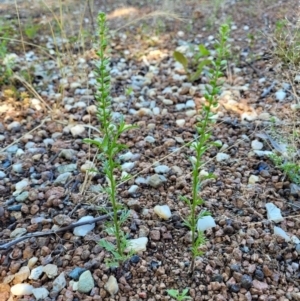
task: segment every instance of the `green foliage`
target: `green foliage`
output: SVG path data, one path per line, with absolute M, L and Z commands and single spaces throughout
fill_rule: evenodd
M 194 57 L 191 63 L 188 62 L 188 60 L 185 55 L 180 52 L 176 51 L 174 51 L 173 55 L 174 59 L 182 65 L 184 69 L 188 76 L 188 80 L 192 82 L 198 79 L 199 79 L 200 76 L 204 68 L 205 67 L 210 65 L 211 64 L 211 60 L 207 58 L 210 54 L 209 49 L 208 51 L 204 45 L 199 45 L 198 48 L 198 52 Z M 196 65 L 196 71 L 191 71 L 190 72 L 189 65 L 193 65 L 191 66 L 192 68 Z
M 279 168 L 289 179 L 291 181 L 296 184 L 300 184 L 300 166 L 298 162 L 294 162 L 290 160 L 287 158 L 285 158 L 281 155 L 276 154 L 272 154 L 268 156 L 272 161 L 274 163 L 275 167 Z
M 298 66 L 300 62 L 300 35 L 299 24 L 294 25 L 287 20 L 279 20 L 276 22 L 273 39 L 274 43 L 274 52 L 277 57 L 282 61 L 287 64 L 291 64 L 295 66 Z
M 187 288 L 185 288 L 180 294 L 179 290 L 171 289 L 167 290 L 167 292 L 170 296 L 178 301 L 189 300 L 193 299 L 189 296 L 187 296 L 189 289 Z
M 188 226 L 192 234 L 192 259 L 191 272 L 193 272 L 195 260 L 196 257 L 202 255 L 202 253 L 199 249 L 206 241 L 204 234 L 199 230 L 197 234 L 197 221 L 203 217 L 210 214 L 206 211 L 202 211 L 198 216 L 197 211 L 198 207 L 204 204 L 204 200 L 198 196 L 201 189 L 201 185 L 204 180 L 214 178 L 212 174 L 202 177 L 200 175 L 200 168 L 202 165 L 202 157 L 209 147 L 214 145 L 214 142 L 210 141 L 212 126 L 214 122 L 212 116 L 213 116 L 212 109 L 218 105 L 217 97 L 220 91 L 221 86 L 220 79 L 223 75 L 223 72 L 228 62 L 224 59 L 228 56 L 229 51 L 229 47 L 227 43 L 229 36 L 229 24 L 222 24 L 219 30 L 219 34 L 218 41 L 215 46 L 216 59 L 210 61 L 210 68 L 208 73 L 209 83 L 206 87 L 206 91 L 205 95 L 206 102 L 199 117 L 198 118 L 196 126 L 196 141 L 190 144 L 191 149 L 195 152 L 195 157 L 191 158 L 192 168 L 192 197 L 190 200 L 187 196 L 183 196 L 181 199 L 189 206 L 190 212 L 189 216 L 184 220 L 185 225 Z M 207 56 L 209 52 L 203 45 L 199 45 L 199 57 Z M 177 57 L 183 65 L 186 63 L 185 58 L 178 56 Z
M 41 27 L 37 24 L 34 24 L 32 20 L 31 19 L 31 23 L 29 20 L 29 22 L 25 24 L 24 32 L 27 37 L 28 38 L 32 40 L 33 39 L 36 37 L 40 28 Z
M 119 143 L 118 140 L 123 133 L 135 127 L 127 125 L 122 117 L 118 122 L 113 121 L 111 107 L 110 84 L 109 59 L 106 55 L 106 51 L 108 44 L 108 29 L 106 25 L 106 15 L 100 12 L 98 16 L 99 35 L 100 43 L 98 53 L 99 61 L 96 67 L 98 90 L 96 94 L 97 106 L 97 116 L 100 123 L 100 131 L 102 134 L 102 138 L 92 139 L 84 139 L 85 142 L 95 146 L 98 148 L 100 155 L 98 158 L 102 161 L 102 169 L 106 177 L 108 184 L 102 191 L 107 194 L 111 203 L 113 211 L 113 215 L 112 222 L 106 224 L 105 232 L 110 236 L 114 236 L 117 244 L 115 245 L 102 238 L 99 244 L 111 254 L 111 258 L 107 260 L 107 265 L 111 267 L 117 267 L 132 254 L 125 254 L 125 251 L 128 246 L 126 235 L 121 228 L 124 223 L 129 217 L 130 213 L 117 199 L 117 189 L 118 183 L 115 177 L 115 172 L 120 166 L 118 161 L 115 156 L 127 146 Z
M 11 29 L 9 25 L 4 20 L 0 19 L 0 63 L 1 61 L 0 68 L 0 84 L 6 84 L 10 81 L 9 80 L 13 74 L 12 68 L 13 68 L 15 62 L 13 56 L 9 56 L 8 51 L 8 37 L 9 39 L 11 33 Z

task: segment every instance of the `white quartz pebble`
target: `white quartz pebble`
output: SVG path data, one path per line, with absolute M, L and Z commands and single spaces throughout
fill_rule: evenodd
M 19 296 L 26 295 L 30 295 L 32 294 L 33 286 L 30 285 L 26 283 L 20 283 L 11 287 L 11 293 L 14 295 Z
M 197 225 L 197 230 L 202 232 L 208 229 L 215 227 L 216 225 L 215 221 L 212 216 L 205 216 L 199 219 L 198 218 Z
M 167 220 L 171 217 L 171 213 L 170 209 L 168 205 L 164 205 L 160 206 L 161 205 L 156 205 L 154 208 L 154 212 L 160 217 L 165 220 Z
M 267 215 L 268 220 L 272 221 L 276 222 L 274 223 L 280 222 L 284 220 L 281 214 L 281 210 L 276 206 L 272 203 L 266 203 Z

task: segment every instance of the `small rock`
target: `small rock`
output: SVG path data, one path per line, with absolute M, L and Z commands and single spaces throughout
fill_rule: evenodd
M 75 163 L 71 164 L 68 164 L 59 166 L 56 168 L 59 174 L 67 173 L 68 172 L 72 172 L 76 170 L 77 170 L 77 164 Z
M 261 271 L 263 270 L 257 269 L 255 271 L 254 277 L 260 281 L 263 281 L 264 277 L 264 273 Z
M 266 290 L 267 290 L 269 286 L 268 285 L 267 283 L 254 279 L 252 283 L 253 287 L 254 288 L 261 291 Z
M 91 176 L 95 176 L 97 173 L 97 169 L 95 163 L 87 160 L 82 166 L 81 164 L 80 170 L 82 173 L 86 173 L 86 172 Z
M 126 248 L 125 252 L 134 251 L 132 252 L 138 253 L 136 252 L 146 251 L 146 246 L 148 242 L 148 238 L 146 237 L 138 237 L 140 238 L 128 240 L 128 248 Z
M 127 202 L 127 206 L 131 209 L 135 210 L 135 211 L 139 212 L 141 208 L 141 204 L 139 200 L 135 199 L 131 199 Z
M 112 275 L 111 274 L 107 282 L 104 287 L 106 291 L 108 291 L 112 297 L 117 293 L 119 289 L 118 284 L 116 278 Z
M 252 286 L 252 277 L 248 275 L 243 275 L 241 279 L 241 286 L 246 289 L 249 290 Z
M 128 189 L 128 193 L 131 194 L 131 195 L 136 193 L 139 188 L 140 187 L 136 185 L 133 185 Z
M 52 264 L 47 264 L 47 265 L 43 267 L 43 272 L 45 272 L 48 277 L 48 278 L 52 279 L 56 277 L 58 273 L 58 267 L 56 265 Z
M 171 170 L 170 169 L 168 166 L 164 165 L 160 165 L 156 167 L 155 166 L 154 171 L 157 173 L 167 173 Z
M 16 131 L 17 130 L 21 128 L 21 126 L 20 122 L 16 121 L 13 122 L 8 125 L 7 124 L 7 128 L 9 131 L 14 130 Z
M 70 128 L 71 133 L 73 137 L 81 136 L 85 131 L 85 127 L 83 125 L 79 124 L 77 125 L 76 125 Z
M 187 117 L 191 117 L 197 114 L 197 111 L 195 110 L 187 110 L 185 113 Z
M 16 201 L 19 202 L 23 202 L 28 198 L 29 194 L 29 193 L 28 191 L 24 191 L 16 197 Z
M 80 275 L 78 283 L 78 291 L 83 293 L 87 293 L 91 291 L 94 287 L 94 280 L 90 271 L 88 270 L 87 270 Z
M 154 241 L 159 241 L 161 237 L 160 232 L 159 230 L 151 230 L 150 233 L 150 238 Z
M 259 176 L 253 175 L 251 175 L 248 180 L 248 184 L 256 184 L 254 183 L 259 182 Z
M 186 122 L 185 119 L 177 119 L 176 121 L 176 125 L 179 127 L 183 127 L 184 126 Z
M 154 137 L 150 136 L 148 136 L 144 138 L 144 141 L 150 143 L 151 144 L 155 142 L 156 141 Z
M 25 228 L 16 228 L 15 230 L 10 233 L 10 238 L 16 238 L 21 236 L 25 234 L 27 231 Z
M 29 277 L 29 279 L 36 280 L 38 280 L 42 274 L 43 272 L 43 266 L 38 266 L 40 267 L 37 267 L 33 269 L 32 269 L 31 273 Z
M 14 195 L 18 195 L 21 191 L 29 185 L 29 183 L 28 179 L 24 179 L 20 181 L 15 184 L 15 190 L 16 190 L 14 194 Z
M 37 257 L 34 257 L 30 258 L 27 265 L 30 269 L 35 265 L 38 260 L 38 258 Z
M 289 236 L 288 236 L 284 230 L 279 227 L 274 226 L 274 234 L 279 236 L 285 239 L 286 242 L 289 242 L 291 240 Z
M 12 167 L 13 171 L 17 173 L 23 173 L 23 168 L 22 163 L 15 163 L 17 164 L 13 164 Z
M 148 181 L 148 185 L 149 185 L 154 188 L 157 188 L 163 184 L 163 182 L 161 178 L 158 174 L 155 174 L 151 176 L 150 177 Z
M 23 266 L 19 271 L 19 272 L 15 274 L 14 280 L 14 284 L 22 283 L 22 282 L 28 278 L 30 274 L 30 270 L 28 266 Z
M 79 236 L 84 236 L 89 232 L 94 229 L 95 225 L 95 223 L 90 223 L 92 224 L 88 224 L 80 226 L 74 228 L 73 233 L 74 235 Z M 93 217 L 91 216 L 84 216 L 77 221 L 80 222 L 86 221 L 93 220 Z
M 62 149 L 59 155 L 59 157 L 64 158 L 68 160 L 72 160 L 76 154 L 76 151 L 72 149 Z
M 215 227 L 216 225 L 215 221 L 212 216 L 205 216 L 199 219 L 198 218 L 197 225 L 197 230 L 200 231 L 204 232 L 206 230 Z
M 11 293 L 14 295 L 19 296 L 26 295 L 30 295 L 32 294 L 33 286 L 30 285 L 26 283 L 20 283 L 11 287 Z
M 72 174 L 71 172 L 66 172 L 61 174 L 55 179 L 54 184 L 57 185 L 62 185 L 66 184 L 68 180 Z
M 168 220 L 172 215 L 170 209 L 168 205 L 164 205 L 160 206 L 161 205 L 156 205 L 154 208 L 154 212 L 160 217 L 165 220 Z
M 268 220 L 272 221 L 276 222 L 274 223 L 280 222 L 284 220 L 281 214 L 281 210 L 276 206 L 272 203 L 266 203 L 267 215 Z
M 193 109 L 195 108 L 195 104 L 194 100 L 188 100 L 186 103 L 186 108 Z
M 53 284 L 52 291 L 56 293 L 59 293 L 66 285 L 67 284 L 66 281 L 64 274 L 64 272 L 62 272 L 53 282 Z
M 261 142 L 257 140 L 253 140 L 251 143 L 251 146 L 253 150 L 261 150 L 263 147 L 263 143 L 261 143 Z
M 43 300 L 48 297 L 49 293 L 49 292 L 46 288 L 42 287 L 38 288 L 34 288 L 32 289 L 32 293 L 36 299 L 37 300 Z
M 130 258 L 130 262 L 134 264 L 136 264 L 140 261 L 140 257 L 138 255 L 134 255 Z
M 295 196 L 299 196 L 300 194 L 300 189 L 299 185 L 297 185 L 293 183 L 291 183 L 290 186 L 290 191 L 291 195 Z
M 135 164 L 134 162 L 127 162 L 121 165 L 121 169 L 124 171 L 129 172 L 134 168 Z
M 76 267 L 67 275 L 71 278 L 76 281 L 77 281 L 82 273 L 86 271 L 86 269 L 80 267 Z
M 119 156 L 119 159 L 122 161 L 130 161 L 132 159 L 133 155 L 133 153 L 129 151 L 128 152 Z
M 284 100 L 286 96 L 286 92 L 282 90 L 280 90 L 275 93 L 276 100 L 280 101 L 280 102 Z
M 224 153 L 218 153 L 216 157 L 217 162 L 225 161 L 229 159 L 230 157 L 228 154 Z

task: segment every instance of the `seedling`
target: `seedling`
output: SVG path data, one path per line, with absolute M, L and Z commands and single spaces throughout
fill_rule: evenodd
M 108 235 L 115 237 L 116 245 L 104 239 L 100 240 L 99 244 L 109 252 L 111 253 L 111 258 L 107 260 L 108 267 L 117 267 L 132 254 L 125 254 L 125 250 L 129 247 L 127 238 L 125 233 L 121 228 L 124 222 L 129 218 L 130 212 L 118 201 L 117 192 L 118 181 L 115 176 L 115 171 L 121 167 L 116 158 L 117 154 L 127 146 L 119 143 L 118 140 L 123 133 L 135 127 L 127 125 L 122 117 L 119 122 L 113 120 L 111 108 L 110 85 L 109 58 L 105 55 L 108 44 L 108 29 L 106 25 L 106 17 L 105 13 L 99 13 L 98 20 L 100 45 L 97 54 L 99 58 L 99 62 L 96 67 L 98 90 L 96 94 L 97 106 L 97 114 L 100 124 L 100 131 L 103 137 L 94 139 L 84 139 L 85 142 L 95 146 L 99 149 L 100 154 L 99 158 L 102 162 L 102 169 L 106 177 L 107 183 L 107 187 L 103 188 L 103 192 L 108 195 L 113 210 L 112 217 L 112 222 L 105 224 L 105 230 Z M 120 183 L 128 178 L 123 177 L 120 179 Z
M 189 62 L 186 56 L 180 52 L 176 51 L 174 51 L 173 55 L 174 59 L 180 63 L 183 67 L 188 76 L 188 80 L 192 82 L 198 79 L 203 71 L 204 67 L 211 65 L 211 60 L 207 58 L 210 54 L 210 53 L 204 45 L 200 44 L 198 47 L 198 53 L 196 53 L 194 57 L 192 62 Z M 190 67 L 194 68 L 192 67 L 197 64 L 196 70 L 195 72 L 191 71 L 190 72 Z
M 215 143 L 209 141 L 211 134 L 214 121 L 212 109 L 218 105 L 217 97 L 220 91 L 220 87 L 223 86 L 219 79 L 223 76 L 223 72 L 228 62 L 224 59 L 229 55 L 229 46 L 227 43 L 229 36 L 229 24 L 223 24 L 219 30 L 219 37 L 215 47 L 215 51 L 216 55 L 215 60 L 210 60 L 211 67 L 208 74 L 209 81 L 209 85 L 206 86 L 206 92 L 204 95 L 206 102 L 197 121 L 196 128 L 196 140 L 190 145 L 196 156 L 191 158 L 192 168 L 192 197 L 191 199 L 186 196 L 182 196 L 182 200 L 189 206 L 190 212 L 189 216 L 184 221 L 185 225 L 191 230 L 192 236 L 192 245 L 191 249 L 192 255 L 192 261 L 190 271 L 193 274 L 196 257 L 202 255 L 200 248 L 206 241 L 204 234 L 200 231 L 197 231 L 197 221 L 210 213 L 206 211 L 201 211 L 199 215 L 197 212 L 198 206 L 204 205 L 204 200 L 199 195 L 203 181 L 214 177 L 211 173 L 206 176 L 200 177 L 200 167 L 203 165 L 202 158 L 207 149 Z M 202 52 L 206 53 L 205 48 Z
M 185 288 L 180 294 L 179 290 L 171 289 L 167 290 L 167 292 L 170 296 L 178 301 L 189 300 L 193 299 L 189 296 L 187 296 L 189 289 L 187 288 Z

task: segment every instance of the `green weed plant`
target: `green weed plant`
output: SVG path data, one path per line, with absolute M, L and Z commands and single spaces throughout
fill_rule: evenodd
M 214 123 L 212 109 L 218 106 L 218 102 L 217 97 L 220 93 L 220 89 L 223 83 L 220 80 L 227 65 L 227 58 L 229 54 L 229 46 L 227 42 L 228 41 L 230 29 L 228 24 L 222 24 L 219 29 L 218 39 L 215 45 L 215 59 L 209 61 L 210 68 L 208 73 L 209 83 L 206 87 L 206 92 L 204 95 L 206 102 L 197 120 L 196 127 L 196 137 L 195 142 L 191 143 L 191 147 L 195 153 L 195 158 L 191 158 L 192 168 L 192 197 L 183 196 L 182 200 L 189 206 L 190 212 L 189 216 L 184 219 L 184 224 L 191 230 L 192 242 L 191 253 L 192 251 L 192 261 L 190 271 L 193 274 L 196 257 L 203 255 L 203 253 L 200 248 L 206 241 L 204 233 L 200 231 L 197 231 L 197 221 L 210 213 L 204 210 L 198 213 L 198 207 L 204 205 L 204 200 L 198 195 L 201 190 L 201 185 L 204 180 L 214 178 L 213 174 L 207 174 L 209 175 L 200 177 L 200 169 L 203 164 L 202 158 L 204 154 L 214 143 L 210 141 L 212 130 L 212 126 Z M 208 54 L 208 49 L 199 46 L 199 53 L 200 57 Z
M 122 177 L 119 183 L 115 176 L 116 170 L 120 169 L 120 165 L 116 157 L 122 150 L 126 148 L 126 145 L 119 143 L 118 140 L 123 133 L 131 129 L 135 128 L 135 126 L 128 126 L 122 117 L 118 122 L 113 120 L 111 107 L 110 84 L 109 59 L 106 55 L 106 51 L 108 46 L 108 29 L 106 23 L 106 17 L 105 13 L 99 13 L 98 17 L 99 35 L 99 49 L 97 53 L 100 61 L 96 67 L 98 90 L 96 94 L 97 108 L 97 116 L 100 123 L 100 131 L 102 134 L 102 138 L 90 139 L 84 139 L 85 142 L 97 147 L 100 153 L 99 158 L 102 163 L 102 169 L 106 177 L 108 185 L 101 191 L 107 194 L 112 207 L 112 221 L 105 224 L 105 230 L 108 235 L 115 237 L 115 244 L 112 243 L 105 239 L 101 239 L 99 243 L 103 248 L 110 252 L 111 256 L 107 261 L 108 267 L 117 267 L 132 255 L 124 252 L 129 247 L 126 233 L 122 230 L 122 226 L 129 217 L 130 213 L 118 200 L 117 191 L 117 185 L 128 178 Z

